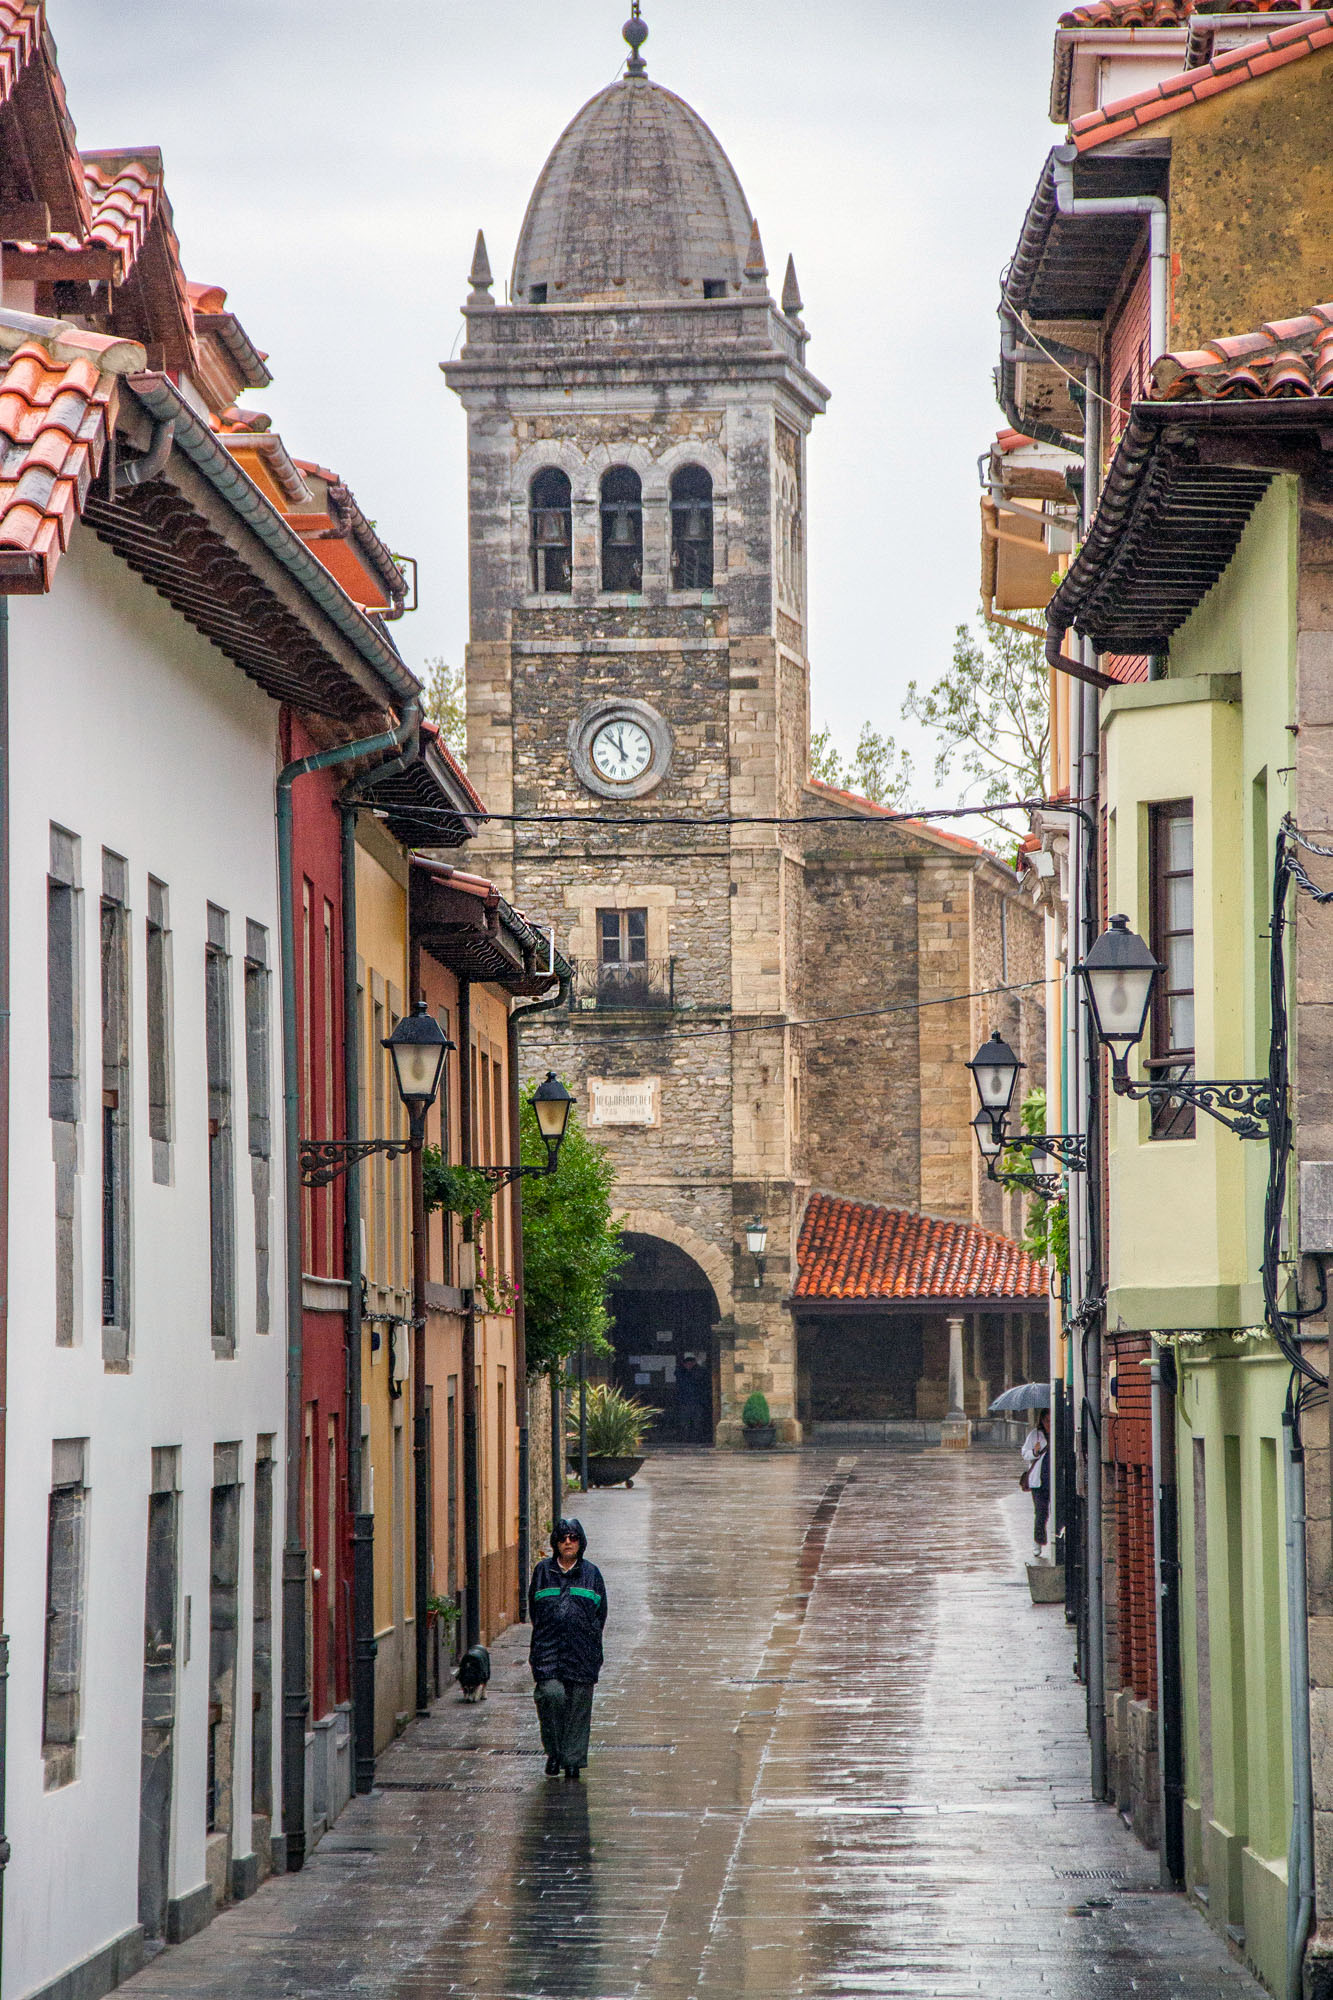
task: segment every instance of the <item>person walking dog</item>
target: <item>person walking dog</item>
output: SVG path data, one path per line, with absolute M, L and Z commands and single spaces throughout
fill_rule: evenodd
M 587 1537 L 578 1519 L 560 1519 L 551 1534 L 552 1554 L 536 1564 L 529 1589 L 530 1659 L 547 1776 L 577 1780 L 587 1762 L 593 1694 L 603 1661 L 602 1633 L 608 1616 L 607 1592 L 599 1569 L 586 1559 Z
M 1039 1560 L 1043 1557 L 1046 1545 L 1050 1500 L 1048 1416 L 1043 1410 L 1023 1441 L 1022 1452 L 1026 1467 L 1022 1482 L 1032 1498 L 1034 1511 L 1034 1555 Z

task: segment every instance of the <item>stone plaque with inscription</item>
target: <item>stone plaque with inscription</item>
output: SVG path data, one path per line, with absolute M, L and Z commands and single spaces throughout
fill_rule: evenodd
M 656 1127 L 660 1122 L 660 1077 L 605 1079 L 591 1076 L 588 1080 L 589 1098 L 589 1123 L 591 1127 L 637 1126 Z

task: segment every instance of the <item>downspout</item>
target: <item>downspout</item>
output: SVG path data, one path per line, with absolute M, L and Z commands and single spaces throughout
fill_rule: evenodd
M 283 1653 L 282 1799 L 287 1872 L 299 1871 L 305 1859 L 305 1734 L 309 1703 L 305 1632 L 305 1598 L 307 1563 L 300 1498 L 303 1397 L 303 1351 L 299 1095 L 293 871 L 292 788 L 301 776 L 385 751 L 399 752 L 419 726 L 419 705 L 411 701 L 397 729 L 291 762 L 278 773 L 276 787 L 283 1076 L 287 1316 L 285 1537 L 282 1569 Z
M 523 1185 L 521 1177 L 511 1184 L 512 1259 L 514 1288 L 516 1407 L 519 1421 L 518 1448 L 519 1517 L 518 1522 L 518 1590 L 517 1623 L 527 1622 L 527 1582 L 531 1565 L 531 1528 L 529 1398 L 527 1365 L 523 1241 Z M 570 983 L 568 975 L 561 975 L 557 993 L 509 1013 L 508 1026 L 510 1161 L 517 1166 L 521 1156 L 521 1104 L 519 1074 L 519 1032 L 522 1022 L 531 1016 L 560 1007 L 568 1003 Z
M 11 1009 L 10 932 L 9 627 L 8 598 L 0 595 L 0 1965 L 3 1961 L 4 1871 L 11 1854 L 6 1832 L 7 1706 L 9 1638 L 3 1629 L 4 1546 L 8 1391 L 7 1364 L 9 1294 L 10 1068 Z
M 1183 1699 L 1181 1677 L 1179 1597 L 1180 1587 L 1178 1487 L 1175 1442 L 1176 1405 L 1174 1367 L 1170 1355 L 1154 1339 L 1151 1364 L 1151 1438 L 1156 1501 L 1154 1525 L 1154 1580 L 1156 1588 L 1158 1741 L 1161 1827 L 1159 1870 L 1161 1886 L 1170 1890 L 1184 1883 Z
M 1077 197 L 1073 190 L 1074 165 L 1079 155 L 1075 146 L 1069 145 L 1056 148 L 1052 154 L 1054 194 L 1058 213 L 1072 217 L 1113 216 L 1146 216 L 1149 228 L 1150 294 L 1149 365 L 1161 356 L 1166 349 L 1169 263 L 1167 203 L 1163 198 L 1147 194 L 1111 197 Z
M 1306 1552 L 1306 1483 L 1303 1445 L 1289 1409 L 1283 1418 L 1286 1519 L 1287 1594 L 1292 1766 L 1292 1819 L 1288 1858 L 1287 1927 L 1287 2000 L 1301 2000 L 1305 1949 L 1314 1915 L 1314 1838 L 1310 1726 L 1310 1675 L 1308 1641 Z
M 468 1287 L 463 1327 L 462 1370 L 465 1649 L 480 1644 L 481 1532 L 479 1478 L 479 1448 L 476 1367 L 476 1268 L 469 1273 L 474 1282 Z M 471 1018 L 471 981 L 460 975 L 458 982 L 459 1009 L 460 1163 L 465 1167 L 473 1166 L 473 1111 L 470 1038 Z M 473 1260 L 480 1255 L 475 1239 L 475 1217 L 470 1214 L 463 1217 L 463 1244 L 470 1246 Z
M 379 1649 L 375 1636 L 375 1515 L 367 1503 L 361 1408 L 361 1357 L 364 1274 L 361 1261 L 361 1166 L 355 1161 L 343 1177 L 343 1273 L 347 1283 L 347 1329 L 344 1338 L 347 1387 L 347 1499 L 352 1525 L 352 1785 L 363 1796 L 375 1783 L 375 1657 Z M 339 845 L 342 879 L 343 988 L 343 1135 L 351 1141 L 361 1138 L 361 1016 L 356 980 L 356 818 L 364 802 L 358 794 L 363 781 L 387 777 L 404 768 L 416 754 L 417 733 L 399 745 L 400 728 L 388 741 L 394 753 L 355 778 L 338 799 Z

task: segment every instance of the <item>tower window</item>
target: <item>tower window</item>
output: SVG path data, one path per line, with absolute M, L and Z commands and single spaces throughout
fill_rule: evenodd
M 546 283 L 533 284 L 529 289 L 529 303 L 536 305 L 545 305 L 548 301 L 548 287 Z
M 689 590 L 705 590 L 712 588 L 714 565 L 713 532 L 713 488 L 711 475 L 699 466 L 687 466 L 676 472 L 671 481 L 672 588 Z
M 727 282 L 723 279 L 704 279 L 703 284 L 703 291 L 705 299 L 716 299 L 725 297 L 727 293 Z
M 600 963 L 606 965 L 644 964 L 647 958 L 647 909 L 599 909 L 598 914 Z
M 606 473 L 601 486 L 602 568 L 602 589 L 607 592 L 639 593 L 642 589 L 643 565 L 643 525 L 641 481 L 631 468 L 617 467 Z
M 560 468 L 546 468 L 534 477 L 530 491 L 530 564 L 533 590 L 540 593 L 569 594 L 572 588 L 572 520 L 570 479 Z

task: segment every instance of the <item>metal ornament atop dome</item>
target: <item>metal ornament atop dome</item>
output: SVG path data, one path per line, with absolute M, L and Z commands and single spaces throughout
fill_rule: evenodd
M 623 38 L 632 50 L 627 66 L 627 74 L 632 77 L 641 77 L 647 74 L 647 65 L 640 52 L 648 37 L 649 31 L 647 25 L 641 18 L 640 0 L 633 0 L 631 18 L 623 25 Z

